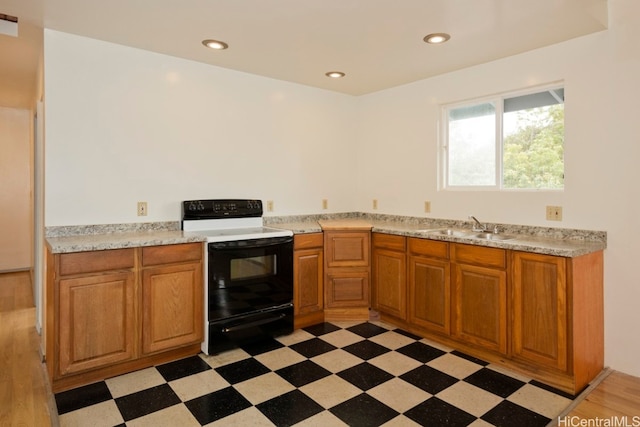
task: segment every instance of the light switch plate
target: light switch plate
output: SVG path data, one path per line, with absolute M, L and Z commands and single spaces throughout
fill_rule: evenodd
M 562 207 L 560 206 L 547 206 L 546 209 L 546 219 L 552 221 L 562 221 Z

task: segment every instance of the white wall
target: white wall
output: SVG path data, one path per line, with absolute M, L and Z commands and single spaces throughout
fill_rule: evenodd
M 640 56 L 637 41 L 640 37 L 640 2 L 633 0 L 611 0 L 610 5 L 610 30 L 535 51 L 365 96 L 359 98 L 359 178 L 357 192 L 359 210 L 372 212 L 372 198 L 379 199 L 379 212 L 423 216 L 424 200 L 430 200 L 432 205 L 431 217 L 465 220 L 471 213 L 483 221 L 602 230 L 608 231 L 608 248 L 605 252 L 605 295 L 606 363 L 614 368 L 640 376 L 640 334 L 634 332 L 640 324 L 640 280 L 635 267 L 640 249 L 640 199 L 637 195 L 640 178 L 639 86 Z M 565 155 L 566 179 L 564 192 L 471 192 L 437 191 L 437 129 L 440 104 L 478 97 L 564 79 L 565 89 Z M 564 218 L 562 222 L 545 221 L 545 205 L 562 205 Z
M 358 210 L 370 211 L 372 197 L 379 199 L 379 213 L 422 215 L 424 199 L 432 201 L 432 217 L 464 219 L 471 213 L 484 221 L 606 230 L 610 240 L 605 255 L 605 362 L 616 369 L 640 376 L 640 334 L 634 333 L 640 322 L 640 284 L 634 265 L 640 250 L 640 202 L 636 185 L 640 180 L 640 139 L 638 135 L 640 52 L 634 45 L 640 37 L 640 3 L 635 0 L 610 0 L 610 30 L 495 62 L 357 98 L 250 75 L 47 30 L 45 34 L 46 182 L 46 226 L 62 225 L 179 220 L 179 201 L 190 198 L 251 197 L 275 200 L 275 215 L 322 212 L 320 199 L 329 198 L 331 212 Z M 438 104 L 564 79 L 566 94 L 566 189 L 559 193 L 437 192 L 436 160 Z M 563 205 L 564 220 L 560 223 L 545 221 L 545 205 Z M 149 217 L 135 216 L 136 201 L 149 202 Z
M 189 199 L 239 197 L 274 201 L 274 215 L 317 212 L 324 197 L 329 200 L 329 212 L 350 210 L 355 170 L 350 164 L 355 156 L 353 112 L 356 103 L 350 96 L 237 72 L 176 58 L 54 31 L 45 30 L 46 202 L 45 222 L 46 226 L 180 220 L 180 201 Z M 147 201 L 149 216 L 136 217 L 137 201 Z

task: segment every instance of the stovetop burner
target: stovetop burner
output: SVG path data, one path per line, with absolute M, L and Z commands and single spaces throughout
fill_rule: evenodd
M 208 242 L 216 242 L 290 236 L 294 235 L 291 231 L 263 226 L 263 212 L 261 200 L 231 199 L 208 199 L 206 200 L 198 200 L 184 201 L 182 205 L 183 209 L 182 229 L 186 232 L 206 237 Z

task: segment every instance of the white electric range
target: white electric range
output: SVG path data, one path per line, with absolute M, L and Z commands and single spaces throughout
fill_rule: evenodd
M 293 329 L 293 235 L 292 231 L 263 226 L 261 200 L 230 199 L 184 200 L 182 227 L 184 232 L 206 236 L 206 257 L 204 270 L 205 296 L 205 339 L 201 348 L 207 355 L 276 336 L 291 333 Z

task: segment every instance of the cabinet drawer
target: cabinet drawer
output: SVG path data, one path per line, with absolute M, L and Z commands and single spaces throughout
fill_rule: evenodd
M 409 238 L 408 241 L 409 252 L 420 255 L 435 257 L 445 259 L 449 259 L 449 243 L 445 242 L 431 240 L 427 239 Z
M 294 236 L 294 250 L 321 247 L 323 246 L 323 233 L 311 233 L 309 234 L 299 234 Z
M 142 248 L 142 265 L 145 266 L 183 262 L 192 261 L 199 261 L 202 259 L 203 243 L 190 243 L 188 244 L 167 245 L 146 247 Z
M 404 236 L 392 235 L 380 233 L 373 233 L 372 238 L 373 246 L 380 247 L 392 250 L 401 251 L 405 251 L 406 243 L 406 239 Z
M 368 267 L 370 264 L 369 260 L 370 256 L 370 231 L 360 232 L 359 231 L 353 232 L 328 231 L 324 233 L 324 243 L 326 266 L 327 268 L 350 267 Z
M 135 260 L 133 247 L 125 249 L 117 249 L 100 251 L 82 252 L 63 254 L 60 255 L 59 273 L 61 276 L 114 270 L 129 269 L 134 267 Z
M 478 246 L 461 244 L 452 244 L 451 249 L 452 250 L 451 255 L 452 260 L 463 263 L 500 268 L 506 268 L 506 251 L 502 249 L 482 247 Z

